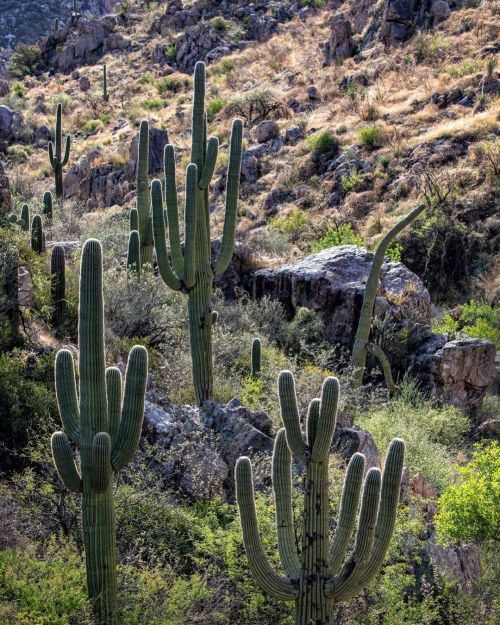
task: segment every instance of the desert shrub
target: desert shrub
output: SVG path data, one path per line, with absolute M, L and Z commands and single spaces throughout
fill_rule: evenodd
M 225 110 L 227 117 L 240 116 L 250 125 L 255 124 L 265 119 L 275 118 L 276 119 L 286 116 L 287 110 L 280 93 L 272 88 L 264 86 L 259 86 L 237 95 L 230 100 Z
M 55 110 L 58 104 L 62 104 L 63 111 L 70 111 L 74 109 L 76 105 L 74 101 L 71 96 L 65 93 L 58 93 L 51 98 L 52 105 L 55 112 Z
M 214 99 L 209 101 L 206 107 L 207 121 L 211 122 L 215 118 L 217 114 L 223 110 L 226 104 L 224 100 L 219 98 Z
M 478 446 L 473 453 L 471 461 L 464 467 L 457 467 L 457 471 L 460 477 L 459 483 L 452 485 L 445 489 L 439 500 L 439 512 L 435 519 L 438 536 L 445 542 L 449 540 L 480 541 L 500 541 L 500 446 L 496 441 L 482 448 Z
M 189 85 L 189 79 L 178 76 L 168 76 L 158 81 L 156 85 L 159 94 L 164 97 L 169 94 L 177 93 Z
M 166 105 L 166 101 L 161 98 L 152 98 L 147 100 L 143 103 L 143 107 L 147 110 L 157 110 L 165 107 Z
M 352 167 L 347 175 L 341 175 L 341 185 L 344 193 L 348 193 L 351 191 L 355 190 L 362 180 L 363 176 L 356 168 L 357 167 Z
M 415 58 L 418 63 L 421 63 L 425 61 L 433 63 L 446 58 L 451 44 L 451 41 L 445 38 L 441 33 L 429 34 L 420 33 L 415 37 L 414 44 L 414 52 Z
M 374 149 L 382 144 L 383 136 L 383 132 L 382 128 L 379 123 L 374 125 L 366 126 L 362 128 L 358 131 L 358 136 L 360 143 L 370 149 Z
M 40 59 L 40 51 L 39 46 L 22 43 L 18 43 L 10 59 L 9 72 L 16 77 L 21 77 L 33 74 L 37 69 Z
M 339 146 L 338 140 L 331 133 L 326 130 L 323 130 L 308 137 L 306 141 L 307 148 L 313 153 L 318 154 L 332 153 L 337 151 Z
M 423 473 L 440 492 L 453 481 L 455 475 L 454 458 L 457 451 L 463 443 L 463 437 L 469 426 L 468 418 L 458 409 L 451 406 L 438 407 L 420 393 L 416 384 L 408 380 L 403 380 L 395 397 L 384 406 L 378 407 L 360 416 L 357 423 L 372 434 L 379 449 L 384 450 L 392 438 L 397 437 L 403 438 L 407 444 L 406 461 L 411 473 Z
M 447 334 L 452 338 L 454 338 L 461 333 L 471 337 L 490 340 L 498 346 L 500 345 L 500 311 L 498 307 L 484 303 L 472 301 L 459 307 L 458 314 L 445 314 L 438 324 L 435 325 L 435 331 Z
M 7 153 L 10 158 L 14 161 L 19 162 L 26 162 L 33 152 L 31 148 L 27 146 L 17 144 L 13 145 L 7 147 Z
M 281 232 L 290 236 L 292 240 L 296 240 L 303 234 L 304 230 L 308 227 L 310 220 L 307 214 L 298 208 L 293 208 L 287 215 L 274 217 L 270 222 L 272 226 Z
M 102 126 L 102 124 L 101 120 L 96 119 L 92 119 L 88 121 L 84 125 L 83 129 L 85 133 L 89 134 L 93 134 L 97 132 Z
M 211 18 L 209 22 L 210 26 L 216 30 L 220 32 L 226 32 L 230 27 L 230 22 L 223 17 L 221 16 L 216 16 L 212 18 Z
M 340 246 L 343 245 L 355 245 L 361 247 L 365 245 L 363 238 L 352 230 L 351 224 L 343 224 L 337 227 L 331 225 L 317 243 L 313 245 L 312 250 L 314 252 L 320 251 L 327 248 Z
M 11 85 L 11 89 L 10 89 L 12 94 L 20 98 L 23 98 L 26 93 L 26 88 L 23 83 L 20 82 L 16 82 Z

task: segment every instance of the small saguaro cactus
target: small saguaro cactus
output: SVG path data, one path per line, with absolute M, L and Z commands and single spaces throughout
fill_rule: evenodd
M 148 174 L 149 166 L 149 122 L 144 119 L 141 123 L 138 137 L 136 182 L 137 190 L 137 208 L 131 210 L 130 219 L 130 224 L 131 230 L 137 230 L 139 234 L 141 257 L 141 264 L 152 264 L 153 256 L 153 244 L 152 223 L 150 199 Z
M 32 220 L 31 229 L 31 246 L 32 250 L 38 254 L 42 254 L 45 250 L 45 235 L 43 227 L 42 220 L 40 215 L 35 215 Z
M 140 243 L 140 239 L 139 234 L 137 230 L 132 230 L 129 235 L 128 249 L 127 260 L 127 269 L 135 271 L 140 275 L 141 266 Z
M 43 200 L 44 207 L 43 210 L 43 214 L 46 215 L 48 219 L 52 219 L 53 213 L 53 199 L 52 194 L 49 190 L 44 193 Z
M 323 385 L 321 399 L 313 399 L 309 406 L 305 435 L 301 429 L 293 376 L 290 371 L 282 371 L 277 379 L 283 425 L 275 440 L 272 467 L 272 477 L 276 508 L 276 523 L 279 555 L 286 576 L 279 575 L 273 569 L 264 552 L 259 534 L 255 503 L 251 462 L 247 457 L 240 457 L 236 465 L 236 489 L 244 543 L 251 572 L 263 591 L 278 599 L 295 601 L 295 625 L 328 625 L 333 604 L 351 598 L 370 582 L 382 565 L 395 525 L 404 455 L 404 442 L 394 438 L 388 449 L 383 474 L 375 467 L 367 472 L 361 496 L 365 459 L 361 453 L 352 455 L 345 477 L 338 520 L 333 539 L 329 545 L 328 461 L 332 437 L 335 430 L 339 385 L 336 378 L 327 378 Z M 305 466 L 303 526 L 300 550 L 296 541 L 292 503 L 291 455 Z M 354 546 L 349 557 L 345 559 L 355 528 L 360 496 L 361 503 Z
M 30 212 L 29 207 L 27 203 L 25 203 L 22 207 L 21 212 L 21 216 L 20 218 L 22 222 L 21 229 L 24 231 L 29 231 L 30 229 Z
M 48 150 L 50 163 L 54 171 L 55 183 L 55 192 L 57 198 L 63 198 L 63 169 L 68 162 L 70 153 L 71 143 L 71 135 L 66 136 L 66 141 L 64 155 L 62 153 L 62 106 L 60 102 L 57 106 L 56 114 L 55 137 L 55 147 L 51 140 L 48 145 Z
M 261 372 L 261 340 L 257 337 L 253 339 L 252 345 L 251 358 L 251 363 L 252 377 L 255 378 L 259 377 Z
M 371 328 L 373 312 L 381 273 L 385 255 L 389 246 L 398 234 L 421 214 L 425 208 L 425 204 L 421 204 L 411 211 L 392 228 L 383 238 L 375 252 L 366 284 L 363 300 L 351 357 L 351 366 L 354 386 L 357 387 L 361 386 L 366 363 L 367 347 Z
M 59 30 L 59 26 L 60 22 L 59 18 L 55 18 L 53 24 L 55 33 L 56 32 Z
M 58 331 L 64 324 L 66 308 L 65 277 L 65 252 L 63 246 L 57 245 L 53 247 L 51 257 L 51 289 L 52 303 L 54 308 L 53 321 Z
M 106 64 L 102 64 L 102 76 L 103 96 L 103 100 L 104 102 L 108 102 L 109 98 L 107 87 L 107 68 Z
M 179 228 L 174 147 L 170 144 L 165 147 L 165 182 L 167 213 L 166 220 L 163 211 L 162 187 L 160 180 L 154 180 L 151 189 L 151 196 L 153 211 L 153 230 L 157 261 L 161 276 L 169 288 L 188 293 L 188 304 L 193 380 L 197 400 L 200 404 L 213 397 L 212 328 L 213 320 L 211 304 L 214 277 L 221 275 L 229 265 L 234 247 L 240 175 L 243 125 L 240 119 L 233 122 L 230 145 L 223 233 L 219 255 L 212 261 L 210 227 L 209 186 L 216 164 L 218 152 L 218 140 L 215 136 L 207 140 L 205 104 L 205 64 L 199 61 L 195 66 L 192 123 L 192 138 L 191 161 L 186 172 L 185 229 L 182 247 Z M 165 220 L 167 224 L 171 253 L 167 250 Z
M 77 391 L 72 353 L 64 348 L 57 353 L 55 364 L 56 395 L 64 430 L 53 434 L 51 444 L 54 462 L 60 477 L 69 490 L 82 494 L 82 523 L 86 564 L 88 594 L 95 608 L 98 625 L 116 624 L 116 539 L 113 494 L 113 475 L 130 461 L 138 446 L 142 427 L 147 369 L 147 352 L 143 346 L 134 346 L 129 354 L 123 398 L 120 371 L 115 367 L 106 368 L 104 337 L 104 313 L 102 283 L 102 252 L 100 242 L 90 238 L 83 246 L 80 276 L 78 341 L 79 349 L 79 397 Z M 80 472 L 75 464 L 70 441 L 79 448 Z

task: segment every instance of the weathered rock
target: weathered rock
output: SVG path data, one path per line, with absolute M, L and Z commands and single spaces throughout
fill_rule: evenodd
M 430 541 L 427 544 L 427 555 L 435 575 L 444 577 L 449 580 L 458 582 L 463 588 L 480 578 L 482 574 L 481 559 L 481 550 L 475 545 L 457 545 L 449 547 L 445 547 Z
M 0 79 L 0 97 L 5 97 L 10 91 L 10 85 L 8 81 L 4 79 Z
M 254 266 L 254 256 L 252 251 L 249 247 L 242 243 L 236 242 L 230 263 L 227 268 L 221 275 L 216 277 L 214 281 L 215 288 L 220 289 L 227 300 L 234 300 L 236 297 L 236 292 L 247 287 L 249 276 Z M 212 242 L 212 259 L 216 259 L 220 249 L 220 239 L 214 239 Z
M 35 141 L 37 146 L 42 148 L 46 148 L 48 144 L 52 137 L 50 130 L 47 126 L 41 126 L 36 129 Z
M 33 304 L 33 283 L 31 275 L 27 269 L 23 266 L 19 266 L 18 271 L 18 302 L 19 306 L 30 308 Z
M 5 146 L 16 140 L 22 123 L 22 118 L 20 114 L 14 111 L 6 105 L 0 105 L 0 146 Z
M 435 24 L 445 20 L 450 16 L 451 12 L 448 2 L 445 0 L 435 0 L 432 4 L 430 12 L 434 19 Z
M 255 139 L 258 143 L 264 143 L 279 136 L 279 127 L 276 121 L 270 120 L 264 120 L 255 127 L 253 131 Z
M 2 162 L 0 160 L 0 207 L 7 207 L 10 211 L 11 205 L 11 200 L 10 185 L 8 177 L 4 169 Z
M 407 363 L 408 374 L 416 376 L 420 380 L 423 390 L 429 393 L 431 397 L 442 399 L 458 407 L 468 414 L 475 415 L 481 406 L 485 395 L 495 376 L 495 345 L 488 340 L 468 338 L 447 341 L 446 336 L 441 334 L 432 334 L 408 356 Z
M 168 142 L 168 135 L 167 130 L 149 127 L 149 175 L 152 176 L 163 171 L 163 163 L 164 149 Z M 138 136 L 136 135 L 132 141 L 130 151 L 130 162 L 127 167 L 128 173 L 135 178 L 137 165 Z
M 79 81 L 79 87 L 81 91 L 86 92 L 90 89 L 90 81 L 88 77 L 86 76 L 82 76 Z
M 333 342 L 347 346 L 351 345 L 356 329 L 366 281 L 373 256 L 364 249 L 354 246 L 340 246 L 321 251 L 292 264 L 257 270 L 252 276 L 252 290 L 256 298 L 267 296 L 281 301 L 288 314 L 292 316 L 298 308 L 305 307 L 316 311 L 325 323 L 326 337 Z M 384 261 L 375 308 L 375 315 L 395 324 L 406 326 L 403 308 L 395 302 L 403 295 L 414 316 L 429 322 L 431 313 L 430 297 L 421 280 L 401 263 Z
M 293 126 L 286 129 L 285 134 L 285 143 L 293 145 L 303 138 L 303 133 L 302 129 L 298 126 Z
M 356 453 L 362 453 L 366 459 L 366 468 L 376 467 L 380 467 L 380 454 L 376 445 L 370 433 L 361 429 L 357 426 L 353 427 L 341 427 L 336 429 L 332 443 L 332 451 L 340 456 L 347 464 L 352 456 Z
M 425 476 L 419 473 L 410 478 L 410 485 L 412 490 L 414 494 L 425 499 L 437 499 L 437 492 L 436 490 Z
M 324 45 L 325 64 L 329 64 L 333 61 L 342 61 L 354 55 L 355 51 L 355 47 L 352 35 L 352 27 L 350 21 L 343 13 L 339 12 L 332 16 L 330 23 L 331 31 L 329 40 Z

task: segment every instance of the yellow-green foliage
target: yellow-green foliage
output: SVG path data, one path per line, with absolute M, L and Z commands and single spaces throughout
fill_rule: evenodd
M 500 308 L 484 303 L 472 301 L 461 306 L 458 315 L 445 314 L 439 323 L 434 326 L 434 331 L 444 333 L 453 338 L 462 333 L 470 337 L 490 340 L 497 345 L 497 349 L 500 345 Z

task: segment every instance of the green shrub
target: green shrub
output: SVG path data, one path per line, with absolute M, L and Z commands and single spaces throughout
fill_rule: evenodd
M 281 232 L 288 235 L 293 239 L 299 238 L 300 236 L 308 226 L 310 222 L 308 215 L 306 213 L 295 207 L 286 215 L 273 218 L 270 222 L 272 226 Z
M 143 104 L 143 107 L 147 110 L 157 110 L 165 107 L 166 106 L 166 102 L 164 99 L 160 98 L 154 98 L 146 100 Z
M 210 26 L 216 30 L 220 32 L 225 32 L 229 29 L 230 25 L 230 22 L 223 17 L 221 16 L 216 16 L 212 18 L 211 18 L 209 22 Z
M 255 124 L 263 120 L 273 118 L 278 119 L 287 115 L 287 109 L 282 100 L 282 94 L 273 88 L 265 86 L 258 86 L 235 96 L 230 100 L 225 109 L 227 117 L 240 116 L 249 124 Z
M 9 72 L 16 77 L 21 77 L 33 74 L 37 69 L 40 58 L 40 51 L 39 46 L 22 43 L 18 43 L 10 59 Z
M 388 257 L 391 261 L 396 262 L 400 262 L 401 260 L 401 256 L 403 251 L 403 247 L 402 245 L 397 243 L 392 243 L 394 244 L 390 245 L 386 252 L 386 257 Z
M 373 125 L 361 128 L 358 132 L 358 137 L 361 144 L 371 149 L 381 146 L 383 134 L 382 127 L 378 124 Z
M 206 107 L 207 121 L 211 122 L 215 118 L 217 114 L 223 110 L 226 104 L 224 100 L 219 98 L 212 99 L 214 100 L 209 101 Z
M 362 176 L 354 166 L 350 170 L 348 175 L 341 175 L 341 186 L 345 194 L 351 191 L 356 189 L 357 185 L 361 182 Z
M 458 316 L 447 313 L 443 317 L 439 323 L 434 326 L 435 332 L 442 332 L 454 338 L 461 333 L 465 334 L 470 337 L 491 340 L 497 347 L 500 346 L 500 308 L 484 303 L 472 301 L 471 299 L 469 303 L 460 306 Z
M 27 161 L 34 151 L 30 147 L 22 145 L 16 144 L 7 147 L 7 153 L 9 157 L 18 162 L 23 162 Z
M 449 540 L 478 541 L 500 541 L 500 445 L 495 441 L 484 447 L 476 447 L 471 460 L 465 467 L 456 467 L 460 477 L 459 483 L 448 487 L 442 494 L 439 500 L 439 512 L 435 519 L 437 533 L 441 540 L 445 542 Z
M 95 119 L 91 119 L 84 124 L 83 129 L 86 134 L 93 134 L 97 132 L 102 126 L 103 125 L 101 120 Z
M 153 75 L 149 72 L 147 72 L 141 76 L 138 81 L 141 84 L 147 84 L 152 85 L 155 83 L 155 79 Z
M 11 89 L 11 93 L 16 96 L 22 98 L 23 98 L 26 93 L 26 88 L 23 83 L 19 82 L 16 82 L 12 84 Z
M 355 245 L 361 247 L 365 245 L 363 238 L 357 233 L 353 232 L 351 224 L 344 224 L 338 227 L 329 227 L 325 233 L 317 243 L 313 246 L 312 251 L 315 252 L 328 248 L 344 245 Z
M 307 147 L 311 153 L 319 154 L 332 153 L 337 151 L 339 146 L 338 140 L 329 132 L 326 130 L 322 130 L 308 137 L 306 141 Z
M 359 417 L 357 423 L 372 434 L 379 449 L 385 449 L 391 439 L 397 436 L 404 439 L 406 443 L 406 463 L 412 473 L 423 473 L 440 492 L 449 485 L 455 477 L 454 459 L 456 452 L 464 442 L 463 437 L 469 426 L 468 418 L 458 409 L 451 406 L 437 407 L 420 393 L 415 383 L 408 380 L 403 380 L 395 397 L 384 406 L 375 408 Z
M 63 111 L 70 111 L 75 108 L 75 103 L 72 98 L 68 94 L 64 93 L 58 93 L 52 97 L 51 102 L 52 100 L 52 106 L 55 110 L 58 104 L 62 104 Z
M 169 94 L 176 93 L 180 91 L 185 87 L 189 85 L 189 78 L 182 78 L 178 76 L 168 76 L 158 81 L 156 85 L 158 92 L 161 96 L 165 96 Z

